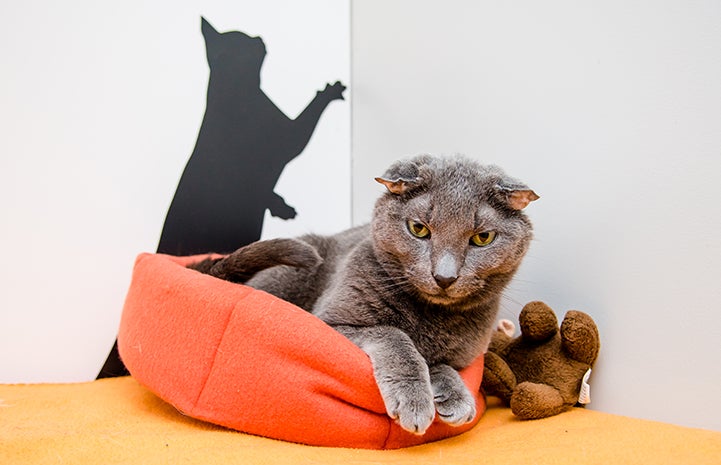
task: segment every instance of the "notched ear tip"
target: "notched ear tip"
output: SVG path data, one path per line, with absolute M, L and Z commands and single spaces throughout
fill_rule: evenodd
M 516 190 L 511 192 L 508 197 L 508 201 L 511 208 L 515 210 L 521 210 L 528 206 L 532 202 L 541 198 L 533 190 L 527 189 L 529 190 Z
M 412 180 L 408 180 L 400 178 L 395 180 L 391 180 L 380 177 L 375 177 L 375 181 L 384 185 L 390 193 L 400 195 L 408 191 L 413 185 L 419 181 L 419 179 Z
M 406 188 L 401 180 L 392 181 L 381 177 L 374 177 L 375 181 L 379 183 L 384 185 L 390 193 L 397 194 L 401 194 L 405 192 Z

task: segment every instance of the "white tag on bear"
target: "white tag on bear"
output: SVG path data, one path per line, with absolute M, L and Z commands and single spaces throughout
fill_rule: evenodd
M 590 385 L 588 384 L 588 380 L 591 374 L 591 369 L 589 368 L 582 378 L 582 380 L 578 403 L 583 404 L 588 404 L 591 402 L 590 391 Z

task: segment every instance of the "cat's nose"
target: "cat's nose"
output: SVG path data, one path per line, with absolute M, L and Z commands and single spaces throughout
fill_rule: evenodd
M 445 276 L 441 274 L 434 274 L 434 278 L 436 282 L 442 289 L 446 289 L 447 288 L 451 285 L 457 280 L 457 276 Z
M 440 288 L 445 289 L 452 285 L 458 279 L 458 262 L 451 253 L 445 252 L 437 260 L 433 269 L 433 277 Z

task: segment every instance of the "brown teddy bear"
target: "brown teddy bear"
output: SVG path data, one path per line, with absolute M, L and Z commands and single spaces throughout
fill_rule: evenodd
M 513 339 L 514 324 L 507 320 L 502 320 L 492 338 L 485 360 L 482 388 L 486 394 L 499 397 L 511 407 L 513 413 L 521 419 L 538 419 L 558 414 L 579 403 L 588 403 L 587 378 L 599 352 L 600 340 L 597 328 L 592 318 L 583 312 L 567 311 L 559 331 L 557 319 L 552 309 L 542 302 L 531 302 L 524 307 L 519 316 L 521 335 Z

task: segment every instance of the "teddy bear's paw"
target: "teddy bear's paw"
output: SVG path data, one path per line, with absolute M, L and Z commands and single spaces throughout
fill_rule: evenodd
M 501 398 L 507 405 L 510 400 L 512 394 L 517 384 L 516 376 L 506 362 L 499 355 L 490 351 L 485 354 L 484 368 L 481 387 L 487 395 L 495 396 Z
M 527 382 L 518 384 L 511 397 L 510 405 L 513 413 L 521 419 L 539 419 L 555 415 L 567 409 L 560 392 L 555 388 L 549 385 Z
M 453 426 L 459 426 L 471 422 L 476 416 L 476 399 L 466 387 L 457 371 L 447 365 L 438 365 L 430 368 L 431 382 L 434 396 L 435 408 L 438 413 L 439 418 L 444 422 Z

